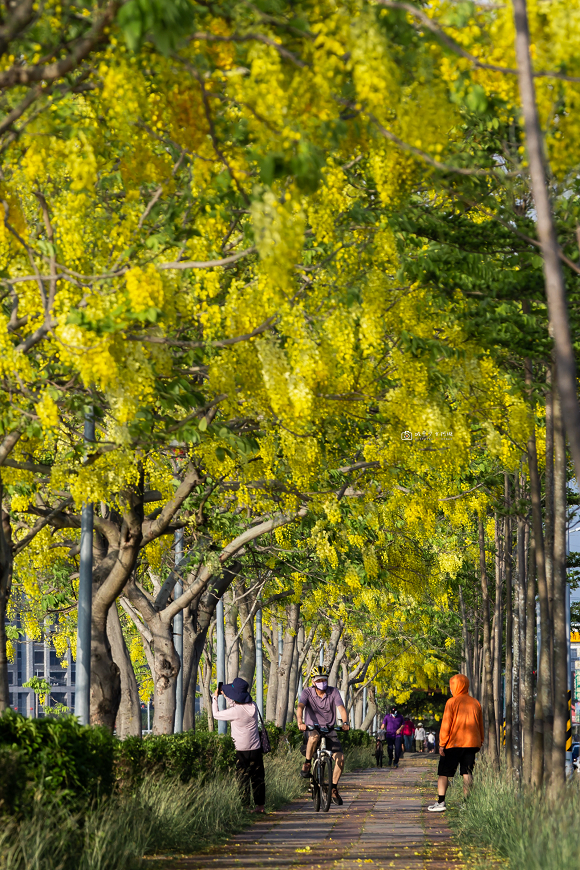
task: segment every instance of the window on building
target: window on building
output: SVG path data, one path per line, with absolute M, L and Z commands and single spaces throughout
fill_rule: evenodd
M 44 650 L 42 649 L 35 649 L 34 652 L 34 664 L 37 665 L 44 665 Z
M 56 651 L 54 649 L 50 649 L 50 667 L 60 667 L 60 660 L 57 655 Z
M 52 670 L 50 674 L 50 679 L 51 685 L 66 686 L 66 671 L 60 670 L 62 671 Z
M 9 671 L 8 674 L 8 682 L 9 686 L 15 685 L 14 684 L 14 675 L 13 671 Z M 12 706 L 12 701 L 11 704 Z

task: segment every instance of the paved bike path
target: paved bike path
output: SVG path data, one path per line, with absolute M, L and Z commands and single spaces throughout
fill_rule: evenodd
M 426 813 L 427 796 L 422 781 L 428 767 L 434 786 L 436 781 L 436 768 L 432 759 L 408 756 L 398 769 L 367 769 L 345 775 L 341 781 L 342 807 L 332 806 L 329 813 L 313 813 L 311 800 L 305 797 L 259 820 L 251 828 L 236 836 L 225 846 L 204 855 L 171 861 L 164 866 L 170 870 L 279 870 L 358 870 L 365 864 L 377 870 L 458 870 L 462 865 L 443 814 Z

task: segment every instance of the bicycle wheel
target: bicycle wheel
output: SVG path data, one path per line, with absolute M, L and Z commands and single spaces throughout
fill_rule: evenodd
M 317 812 L 320 810 L 321 802 L 321 793 L 318 778 L 319 765 L 318 761 L 314 761 L 312 767 L 312 777 L 311 781 L 312 795 L 314 811 Z
M 330 807 L 332 797 L 333 777 L 333 761 L 332 757 L 328 756 L 321 759 L 320 768 L 319 779 L 322 808 L 323 812 L 328 812 Z

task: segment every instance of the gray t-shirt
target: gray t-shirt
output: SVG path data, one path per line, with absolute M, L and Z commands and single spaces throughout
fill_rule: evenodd
M 303 716 L 305 724 L 310 725 L 319 725 L 331 728 L 335 724 L 336 718 L 336 706 L 344 706 L 340 693 L 337 688 L 328 686 L 326 687 L 324 697 L 319 697 L 314 687 L 305 688 L 299 697 L 299 704 L 304 705 L 304 712 Z

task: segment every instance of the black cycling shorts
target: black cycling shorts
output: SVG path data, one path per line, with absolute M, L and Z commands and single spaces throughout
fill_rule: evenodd
M 326 739 L 326 747 L 332 754 L 342 752 L 342 746 L 335 729 L 333 729 L 324 735 Z M 306 730 L 308 731 L 303 732 L 303 741 L 299 751 L 305 756 L 306 746 L 309 736 L 315 732 Z
M 459 765 L 461 775 L 473 774 L 478 748 L 467 748 L 453 747 L 451 748 L 445 748 L 445 755 L 440 755 L 438 767 L 438 776 L 445 776 L 453 779 Z

